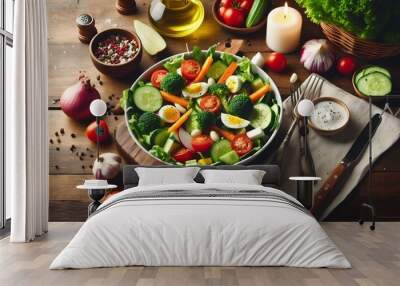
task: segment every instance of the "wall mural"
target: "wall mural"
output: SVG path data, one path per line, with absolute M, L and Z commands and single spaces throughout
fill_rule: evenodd
M 88 203 L 93 210 L 104 196 L 100 191 L 89 191 L 90 201 L 85 185 L 77 189 L 84 181 L 96 178 L 109 180 L 107 196 L 122 190 L 121 167 L 128 162 L 146 165 L 171 164 L 175 165 L 256 164 L 280 163 L 282 170 L 283 189 L 296 196 L 300 176 L 317 177 L 308 187 L 320 191 L 312 210 L 319 218 L 338 219 L 358 219 L 361 204 L 375 199 L 378 217 L 400 218 L 395 198 L 399 202 L 398 182 L 400 151 L 399 139 L 400 125 L 391 98 L 383 96 L 377 104 L 387 110 L 382 117 L 377 115 L 369 121 L 369 107 L 366 95 L 385 95 L 393 92 L 392 79 L 398 77 L 397 62 L 378 61 L 376 66 L 365 66 L 369 60 L 344 55 L 332 46 L 328 32 L 323 33 L 304 16 L 304 8 L 291 1 L 285 7 L 282 1 L 272 1 L 275 9 L 270 8 L 267 1 L 242 1 L 250 6 L 233 11 L 237 17 L 229 16 L 231 7 L 219 6 L 219 1 L 153 1 L 150 8 L 150 1 L 117 0 L 48 0 L 49 68 L 50 200 L 50 220 L 86 220 Z M 369 165 L 367 148 L 370 134 L 376 141 L 373 160 L 386 151 L 373 170 L 372 196 L 367 197 L 368 181 L 363 177 Z M 382 112 L 374 107 L 371 115 Z M 371 121 L 372 135 L 367 131 Z M 367 84 L 370 80 L 380 84 Z M 190 56 L 181 54 L 190 51 Z

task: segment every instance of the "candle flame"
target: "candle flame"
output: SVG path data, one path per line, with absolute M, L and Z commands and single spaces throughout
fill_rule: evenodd
M 285 2 L 284 9 L 284 18 L 286 18 L 288 14 L 288 6 L 287 2 Z

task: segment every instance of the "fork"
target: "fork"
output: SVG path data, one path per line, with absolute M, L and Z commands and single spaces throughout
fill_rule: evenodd
M 275 161 L 278 162 L 282 162 L 282 156 L 287 145 L 290 140 L 296 125 L 298 124 L 300 116 L 297 115 L 296 109 L 298 102 L 305 98 L 312 100 L 319 97 L 321 92 L 322 87 L 324 80 L 319 76 L 315 74 L 311 74 L 305 85 L 304 89 L 302 90 L 301 85 L 297 80 L 292 82 L 290 86 L 290 97 L 292 108 L 293 109 L 292 114 L 294 117 L 293 121 L 289 128 L 289 129 L 277 151 L 277 155 Z

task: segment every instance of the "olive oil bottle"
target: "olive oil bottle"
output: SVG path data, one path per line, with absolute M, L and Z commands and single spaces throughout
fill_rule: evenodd
M 149 8 L 149 18 L 151 23 L 158 32 L 164 36 L 177 38 L 186 36 L 192 33 L 200 27 L 204 19 L 204 8 L 200 0 L 153 0 Z M 153 14 L 152 9 L 159 10 Z

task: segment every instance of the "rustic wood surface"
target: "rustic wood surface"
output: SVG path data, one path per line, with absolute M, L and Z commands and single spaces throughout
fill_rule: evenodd
M 99 74 L 90 61 L 88 46 L 79 42 L 75 18 L 82 13 L 91 13 L 95 18 L 98 31 L 117 26 L 133 31 L 133 19 L 138 19 L 148 24 L 147 15 L 148 1 L 137 1 L 138 11 L 135 15 L 122 16 L 114 8 L 114 1 L 104 0 L 48 0 L 49 66 L 49 134 L 54 143 L 50 145 L 50 221 L 80 221 L 86 218 L 85 206 L 89 200 L 82 194 L 77 195 L 74 186 L 90 176 L 93 161 L 95 153 L 95 145 L 89 142 L 84 135 L 85 125 L 79 124 L 66 117 L 60 109 L 58 100 L 65 89 L 77 80 L 78 72 L 82 70 L 86 71 L 111 109 L 116 106 L 123 89 L 129 87 L 137 76 L 147 67 L 167 56 L 185 51 L 185 42 L 191 47 L 195 45 L 205 48 L 217 42 L 223 43 L 238 36 L 225 31 L 212 19 L 211 10 L 212 1 L 203 1 L 206 12 L 206 18 L 201 28 L 190 36 L 182 39 L 166 39 L 168 46 L 167 51 L 156 57 L 151 57 L 144 52 L 142 63 L 131 77 L 124 80 L 116 80 L 101 74 L 100 81 L 96 79 Z M 400 142 L 399 142 L 379 160 L 374 169 L 373 197 L 376 203 L 378 217 L 382 219 L 400 219 L 400 211 L 398 205 L 400 201 Z M 364 180 L 350 197 L 346 200 L 330 215 L 329 219 L 349 220 L 358 218 L 359 206 L 366 198 L 366 180 Z M 281 74 L 269 72 L 284 97 L 288 95 L 289 78 L 292 72 L 296 72 L 301 80 L 306 79 L 309 74 L 299 62 L 298 52 L 287 55 L 288 69 Z M 241 52 L 250 58 L 258 51 L 266 55 L 270 52 L 265 43 L 265 29 L 246 36 Z M 303 16 L 303 27 L 302 41 L 323 36 L 320 27 L 311 23 Z M 353 92 L 350 78 L 343 77 L 333 71 L 325 75 L 329 80 L 349 92 Z M 377 62 L 391 69 L 394 78 L 400 78 L 400 57 Z M 125 119 L 120 115 L 106 117 L 112 132 Z M 109 151 L 118 152 L 118 147 L 113 142 L 101 148 L 102 152 Z M 60 133 L 61 127 L 66 131 L 64 135 L 55 136 L 55 132 Z M 284 1 L 273 1 L 273 6 L 282 5 Z M 288 1 L 289 5 L 301 10 L 293 1 Z M 395 93 L 399 93 L 399 84 L 395 81 Z M 74 153 L 70 151 L 72 144 L 78 148 Z M 83 157 L 76 155 L 77 151 L 86 153 Z M 75 138 L 70 137 L 73 133 Z
M 368 227 L 348 222 L 322 223 L 323 228 L 352 264 L 352 269 L 318 269 L 278 267 L 127 267 L 74 270 L 48 270 L 49 265 L 52 261 L 67 244 L 82 224 L 69 222 L 63 223 L 58 222 L 49 224 L 49 233 L 35 240 L 31 243 L 16 243 L 10 244 L 8 238 L 0 240 L 0 285 L 61 286 L 79 285 L 86 286 L 92 285 L 97 286 L 103 285 L 172 286 L 194 285 L 199 286 L 215 286 L 219 285 L 234 286 L 262 286 L 266 285 L 283 286 L 317 286 L 321 285 L 372 286 L 392 286 L 399 285 L 398 276 L 400 269 L 399 257 L 400 247 L 399 223 L 393 222 L 378 223 L 376 231 L 372 233 Z

